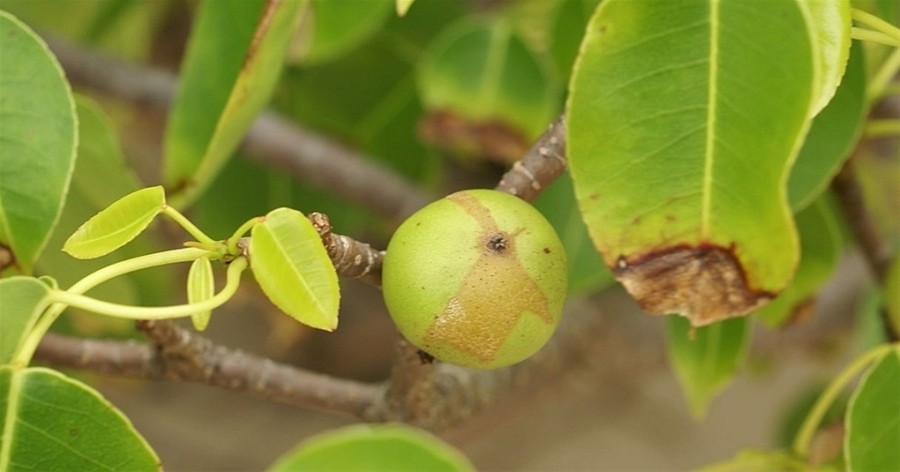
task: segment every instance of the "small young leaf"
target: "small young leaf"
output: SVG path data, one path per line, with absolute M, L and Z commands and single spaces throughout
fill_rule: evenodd
M 851 398 L 845 422 L 846 430 L 844 449 L 849 471 L 900 471 L 900 401 L 900 349 L 895 348 L 882 357 L 864 376 Z
M 842 238 L 832 209 L 824 199 L 820 199 L 796 215 L 796 222 L 800 236 L 801 258 L 793 280 L 789 286 L 772 302 L 755 312 L 755 315 L 769 327 L 780 327 L 791 319 L 793 315 L 800 314 L 811 305 L 812 299 L 822 284 L 828 280 L 838 263 L 842 248 Z
M 23 340 L 30 332 L 39 317 L 46 307 L 49 293 L 48 286 L 35 278 L 22 276 L 15 276 L 0 280 L 0 324 L 0 366 L 9 364 L 16 356 Z
M 188 303 L 197 303 L 212 298 L 215 290 L 214 283 L 214 276 L 209 258 L 201 257 L 193 262 L 189 271 L 187 282 L 188 290 Z M 191 317 L 193 325 L 199 332 L 205 330 L 211 317 L 212 309 L 195 313 Z
M 253 227 L 250 245 L 251 268 L 260 286 L 269 299 L 284 312 L 302 323 L 315 328 L 331 331 L 337 327 L 340 292 L 336 272 L 318 234 L 308 219 L 300 212 L 287 208 L 279 208 L 267 213 L 264 222 Z
M 0 366 L 0 431 L 4 432 L 0 446 L 0 470 L 8 471 L 45 470 L 125 470 L 138 472 L 161 470 L 159 458 L 134 428 L 128 419 L 92 388 L 53 370 L 42 368 L 18 369 Z
M 709 402 L 714 395 L 728 384 L 744 359 L 749 338 L 749 319 L 745 317 L 728 319 L 709 326 L 693 328 L 688 320 L 679 316 L 670 316 L 667 320 L 667 334 L 668 356 L 695 416 L 700 418 L 705 414 Z
M 77 122 L 70 88 L 57 61 L 45 44 L 30 28 L 8 13 L 0 11 L 0 36 L 2 40 L 2 60 L 0 64 L 0 160 L 0 216 L 0 274 L 30 274 L 35 261 L 45 246 L 56 224 L 63 205 L 74 165 L 77 142 Z
M 87 259 L 103 256 L 126 244 L 144 231 L 166 204 L 164 190 L 160 185 L 139 190 L 123 197 L 85 222 L 65 243 L 63 250 L 76 258 Z
M 297 449 L 282 457 L 270 468 L 268 472 L 283 472 L 303 470 L 342 470 L 346 471 L 361 470 L 387 470 L 399 472 L 438 471 L 456 472 L 475 471 L 474 467 L 459 451 L 423 430 L 403 425 L 361 425 L 347 427 L 318 435 L 299 445 Z

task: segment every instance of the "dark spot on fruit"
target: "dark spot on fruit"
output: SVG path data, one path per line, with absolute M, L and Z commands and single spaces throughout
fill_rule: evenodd
M 632 257 L 620 256 L 613 270 L 617 278 L 637 301 L 643 310 L 653 314 L 680 314 L 689 318 L 693 326 L 704 326 L 726 318 L 743 315 L 760 307 L 772 299 L 775 294 L 751 286 L 743 268 L 735 255 L 736 249 L 733 245 L 726 247 L 710 244 L 695 246 L 677 246 Z
M 500 253 L 506 250 L 509 246 L 510 242 L 507 236 L 503 233 L 498 233 L 491 236 L 488 241 L 487 246 L 490 250 L 496 253 Z
M 545 254 L 550 254 L 551 252 L 550 248 L 546 247 L 542 249 Z

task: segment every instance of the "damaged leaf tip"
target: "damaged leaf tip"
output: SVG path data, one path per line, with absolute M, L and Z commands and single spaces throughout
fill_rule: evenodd
M 704 326 L 727 318 L 744 315 L 762 306 L 775 297 L 774 293 L 753 288 L 749 284 L 744 270 L 734 253 L 734 249 L 713 245 L 679 246 L 629 259 L 621 255 L 613 269 L 616 277 L 637 301 L 642 309 L 652 314 L 680 314 L 688 318 L 694 327 Z

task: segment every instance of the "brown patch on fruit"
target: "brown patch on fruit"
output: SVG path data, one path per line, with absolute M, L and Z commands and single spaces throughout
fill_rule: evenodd
M 510 234 L 499 230 L 488 209 L 474 198 L 465 194 L 453 194 L 447 198 L 457 203 L 477 221 L 483 230 L 478 242 L 486 249 L 480 252 L 479 258 L 463 279 L 456 296 L 450 298 L 442 313 L 436 315 L 424 338 L 425 345 L 447 344 L 462 352 L 473 355 L 483 362 L 491 361 L 525 312 L 533 313 L 549 324 L 554 322 L 546 298 L 538 285 L 524 269 L 516 253 L 516 236 L 520 233 Z
M 644 255 L 630 260 L 620 257 L 613 270 L 617 278 L 637 301 L 643 310 L 653 314 L 680 314 L 689 318 L 694 327 L 707 325 L 723 319 L 746 314 L 758 308 L 774 298 L 775 294 L 750 287 L 744 270 L 735 256 L 733 247 L 727 248 L 715 245 L 704 245 L 696 247 L 680 246 Z

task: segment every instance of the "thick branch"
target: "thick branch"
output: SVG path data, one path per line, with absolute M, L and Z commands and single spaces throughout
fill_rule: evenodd
M 357 153 L 336 142 L 305 129 L 270 112 L 263 112 L 253 124 L 245 137 L 241 148 L 248 158 L 289 171 L 298 178 L 312 185 L 344 197 L 395 221 L 400 221 L 432 199 L 416 186 L 389 168 L 379 165 L 372 157 Z M 78 85 L 94 89 L 160 111 L 165 111 L 171 106 L 177 85 L 176 77 L 164 71 L 133 66 L 60 41 L 48 41 L 63 66 L 70 81 Z
M 249 354 L 215 345 L 208 339 L 170 323 L 145 322 L 156 340 L 166 339 L 159 347 L 133 342 L 85 340 L 49 333 L 43 339 L 36 353 L 37 359 L 58 367 L 93 371 L 113 375 L 143 379 L 199 382 L 243 393 L 251 393 L 287 404 L 316 408 L 363 417 L 380 393 L 380 387 L 314 373 Z
M 881 285 L 884 281 L 887 271 L 891 262 L 891 249 L 889 244 L 882 238 L 877 229 L 871 215 L 866 206 L 861 188 L 855 174 L 853 161 L 852 157 L 844 165 L 832 182 L 832 187 L 839 201 L 841 210 L 852 231 L 875 278 Z

